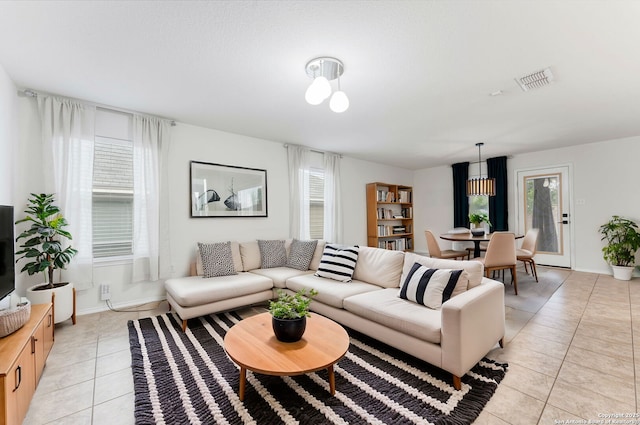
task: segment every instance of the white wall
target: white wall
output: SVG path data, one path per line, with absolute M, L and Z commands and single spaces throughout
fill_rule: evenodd
M 516 229 L 516 202 L 515 171 L 521 169 L 571 164 L 573 172 L 572 183 L 573 199 L 585 201 L 573 207 L 572 216 L 574 234 L 575 262 L 572 267 L 576 270 L 604 273 L 611 273 L 601 254 L 602 243 L 598 231 L 599 226 L 607 221 L 614 214 L 624 216 L 640 222 L 640 199 L 638 195 L 638 185 L 640 181 L 640 168 L 637 163 L 640 156 L 640 137 L 636 137 L 517 155 L 508 159 L 509 193 L 509 229 Z M 437 234 L 445 232 L 453 226 L 452 173 L 450 166 L 415 171 L 415 208 L 420 214 L 415 220 L 417 235 L 427 228 L 431 229 Z M 426 242 L 421 238 L 417 238 L 416 250 L 426 250 Z M 439 241 L 443 247 L 450 247 L 449 243 Z
M 14 173 L 15 153 L 14 146 L 18 136 L 17 88 L 5 72 L 4 68 L 0 64 L 0 167 L 0 204 L 5 205 L 13 205 L 14 183 Z

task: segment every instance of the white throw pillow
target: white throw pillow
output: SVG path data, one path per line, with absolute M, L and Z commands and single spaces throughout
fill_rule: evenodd
M 401 287 L 398 296 L 401 298 L 423 305 L 432 309 L 440 309 L 443 303 L 450 299 L 457 284 L 460 279 L 467 279 L 466 274 L 463 270 L 441 269 L 432 269 L 418 263 L 415 263 L 412 267 Z

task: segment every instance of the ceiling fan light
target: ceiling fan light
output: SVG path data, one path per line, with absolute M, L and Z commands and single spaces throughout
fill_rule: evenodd
M 337 113 L 341 113 L 345 111 L 349 108 L 349 100 L 346 94 L 342 91 L 337 91 L 333 93 L 333 94 L 330 100 L 330 108 L 333 112 Z

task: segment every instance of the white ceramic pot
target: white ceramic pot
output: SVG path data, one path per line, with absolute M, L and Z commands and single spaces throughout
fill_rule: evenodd
M 27 289 L 27 299 L 33 304 L 41 304 L 50 303 L 52 298 L 52 293 L 55 293 L 54 309 L 55 323 L 59 323 L 72 317 L 74 308 L 73 303 L 73 284 L 68 282 L 64 285 L 53 289 L 37 290 L 36 292 L 35 288 L 45 285 L 43 284 L 35 285 Z
M 613 272 L 613 276 L 615 279 L 628 281 L 631 280 L 634 268 L 633 266 L 616 266 L 612 265 Z

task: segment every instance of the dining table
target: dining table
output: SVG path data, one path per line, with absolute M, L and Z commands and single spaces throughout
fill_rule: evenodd
M 481 256 L 480 243 L 483 242 L 487 242 L 491 239 L 492 233 L 486 233 L 482 235 L 474 235 L 471 232 L 467 233 L 449 233 L 441 234 L 440 237 L 441 239 L 455 242 L 474 242 L 474 258 Z M 525 236 L 522 234 L 515 234 L 515 239 L 519 239 Z

